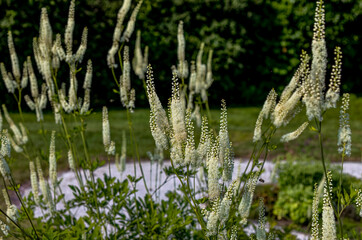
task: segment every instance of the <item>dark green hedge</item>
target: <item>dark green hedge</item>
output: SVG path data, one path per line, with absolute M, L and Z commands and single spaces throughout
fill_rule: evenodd
M 250 105 L 261 104 L 272 87 L 280 91 L 289 80 L 297 66 L 301 49 L 310 50 L 315 2 L 307 0 L 284 0 L 274 1 L 252 0 L 226 0 L 222 1 L 210 0 L 145 0 L 138 17 L 136 28 L 142 31 L 142 46 L 148 45 L 150 49 L 149 61 L 153 64 L 158 92 L 164 97 L 163 102 L 170 95 L 171 73 L 171 65 L 177 63 L 177 25 L 180 20 L 184 21 L 184 27 L 186 39 L 186 56 L 189 61 L 195 59 L 201 41 L 205 41 L 205 50 L 214 49 L 213 70 L 215 81 L 210 90 L 211 105 L 218 106 L 221 98 L 225 98 L 229 105 Z M 80 40 L 82 28 L 87 25 L 89 31 L 88 48 L 85 59 L 91 58 L 94 64 L 93 99 L 93 107 L 98 107 L 105 104 L 119 106 L 118 97 L 111 91 L 114 86 L 110 71 L 106 64 L 106 56 L 111 44 L 116 15 L 123 1 L 99 0 L 78 0 L 76 6 L 75 45 Z M 12 29 L 20 62 L 24 61 L 27 55 L 32 55 L 32 37 L 38 36 L 39 16 L 41 7 L 47 7 L 54 33 L 64 33 L 69 3 L 64 0 L 40 1 L 30 0 L 26 1 L 0 0 L 0 59 L 10 70 L 10 66 L 6 36 L 7 30 Z M 358 81 L 362 71 L 360 38 L 362 28 L 357 25 L 361 22 L 362 0 L 331 0 L 326 3 L 326 34 L 328 53 L 332 57 L 334 45 L 341 46 L 344 55 L 342 72 L 343 90 L 358 94 L 362 93 L 362 81 Z M 134 76 L 132 85 L 136 86 L 138 106 L 147 106 L 141 82 Z M 1 94 L 0 101 L 9 104 L 13 101 L 9 95 Z M 1 80 L 0 91 L 5 92 L 4 85 Z M 134 45 L 135 33 L 130 44 Z M 63 74 L 65 82 L 69 74 Z

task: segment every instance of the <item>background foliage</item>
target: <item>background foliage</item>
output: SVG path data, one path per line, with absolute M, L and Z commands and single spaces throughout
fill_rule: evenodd
M 210 90 L 210 101 L 212 106 L 219 106 L 219 98 L 225 98 L 229 105 L 254 105 L 262 103 L 270 89 L 274 86 L 278 93 L 290 79 L 298 63 L 301 49 L 310 50 L 310 42 L 312 31 L 315 3 L 307 0 L 283 0 L 279 1 L 263 0 L 227 0 L 221 1 L 209 0 L 205 1 L 193 0 L 145 0 L 137 20 L 136 28 L 142 31 L 142 48 L 147 44 L 150 48 L 149 62 L 154 66 L 157 87 L 165 103 L 170 94 L 171 76 L 171 65 L 177 63 L 177 25 L 180 20 L 184 21 L 184 27 L 186 39 L 186 58 L 190 61 L 195 59 L 201 41 L 205 42 L 205 52 L 214 48 L 213 72 L 215 80 L 214 85 Z M 99 107 L 106 104 L 110 106 L 119 106 L 118 100 L 111 90 L 114 86 L 111 73 L 106 64 L 106 56 L 111 43 L 117 13 L 123 1 L 101 0 L 78 0 L 76 6 L 75 46 L 80 41 L 82 28 L 88 25 L 89 33 L 88 48 L 85 59 L 91 58 L 94 64 L 95 74 L 92 93 L 92 107 Z M 40 8 L 47 7 L 54 33 L 64 34 L 66 20 L 64 16 L 68 10 L 68 0 L 30 0 L 26 1 L 0 0 L 0 61 L 10 68 L 6 37 L 8 29 L 13 31 L 14 39 L 20 62 L 24 61 L 26 56 L 32 55 L 32 44 L 30 36 L 36 37 L 38 32 Z M 326 3 L 326 34 L 328 53 L 332 55 L 334 46 L 341 45 L 343 53 L 342 90 L 361 95 L 362 82 L 357 79 L 362 74 L 361 49 L 361 29 L 357 24 L 361 22 L 362 0 L 331 0 Z M 132 84 L 137 89 L 137 106 L 147 106 L 142 84 L 134 74 Z M 11 99 L 2 94 L 0 101 L 10 107 Z M 5 86 L 1 82 L 0 91 L 5 91 Z M 129 43 L 134 45 L 134 38 Z M 208 58 L 205 53 L 204 62 Z M 65 79 L 69 75 L 64 74 Z

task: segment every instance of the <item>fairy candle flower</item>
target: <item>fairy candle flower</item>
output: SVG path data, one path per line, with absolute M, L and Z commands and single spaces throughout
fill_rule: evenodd
M 342 99 L 342 104 L 340 112 L 340 125 L 338 133 L 338 142 L 337 144 L 339 148 L 338 147 L 338 152 L 341 154 L 345 154 L 346 156 L 350 156 L 351 154 L 351 144 L 352 140 L 351 135 L 351 131 L 349 123 L 349 116 L 348 112 L 349 106 L 349 93 L 344 93 Z
M 330 199 L 330 195 L 332 191 L 332 176 L 330 170 L 327 174 L 327 175 L 329 186 L 327 186 L 327 181 L 325 182 L 324 189 L 323 203 L 322 220 L 322 240 L 336 240 L 337 238 L 336 230 L 336 226 L 333 208 L 332 207 Z

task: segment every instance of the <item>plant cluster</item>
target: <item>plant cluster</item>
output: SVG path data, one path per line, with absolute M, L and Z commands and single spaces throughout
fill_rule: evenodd
M 275 148 L 271 141 L 276 132 L 287 125 L 305 106 L 306 110 L 306 120 L 298 129 L 281 137 L 280 141 L 286 142 L 294 140 L 308 127 L 318 135 L 324 179 L 322 215 L 319 211 L 320 194 L 315 187 L 313 202 L 307 203 L 313 207 L 311 237 L 315 239 L 333 239 L 354 237 L 344 231 L 341 215 L 347 206 L 355 203 L 361 208 L 361 193 L 353 188 L 347 189 L 342 178 L 343 162 L 350 155 L 351 139 L 348 112 L 349 94 L 344 94 L 342 100 L 338 149 L 342 159 L 341 171 L 337 181 L 333 180 L 331 172 L 327 170 L 324 156 L 322 136 L 322 124 L 324 113 L 330 108 L 336 107 L 340 91 L 342 55 L 340 47 L 335 47 L 335 58 L 328 90 L 325 81 L 327 69 L 327 53 L 324 35 L 325 21 L 324 4 L 322 0 L 317 1 L 312 46 L 312 57 L 302 50 L 300 65 L 280 96 L 272 88 L 257 119 L 253 138 L 254 148 L 246 168 L 233 176 L 234 158 L 232 143 L 229 138 L 226 101 L 222 100 L 219 128 L 215 127 L 209 111 L 208 90 L 213 82 L 212 64 L 213 52 L 209 51 L 207 64 L 203 63 L 204 44 L 201 45 L 195 61 L 189 65 L 185 55 L 185 41 L 182 21 L 178 26 L 178 61 L 172 68 L 172 91 L 167 110 L 163 107 L 158 95 L 152 67 L 148 62 L 148 47 L 142 52 L 140 34 L 138 31 L 133 61 L 131 61 L 130 41 L 134 32 L 138 13 L 143 4 L 142 0 L 131 11 L 131 0 L 125 0 L 118 13 L 111 47 L 108 52 L 107 61 L 116 85 L 114 92 L 119 96 L 122 106 L 126 108 L 134 172 L 121 182 L 111 171 L 111 161 L 115 161 L 117 167 L 123 175 L 127 156 L 126 133 L 122 139 L 121 152 L 117 147 L 117 140 L 112 139 L 107 106 L 103 107 L 102 129 L 105 160 L 91 157 L 87 141 L 86 120 L 91 113 L 90 95 L 93 72 L 92 60 L 88 60 L 82 91 L 78 87 L 78 79 L 87 45 L 88 29 L 84 28 L 78 49 L 74 52 L 75 0 L 70 3 L 68 18 L 63 38 L 59 33 L 54 38 L 46 9 L 42 9 L 39 36 L 33 39 L 33 49 L 36 66 L 44 83 L 40 95 L 35 72 L 29 56 L 25 62 L 21 72 L 11 32 L 7 33 L 12 72 L 7 72 L 5 64 L 1 64 L 2 75 L 7 89 L 17 101 L 21 118 L 18 124 L 14 122 L 3 105 L 4 115 L 11 131 L 4 129 L 1 135 L 0 170 L 4 187 L 3 195 L 7 211 L 0 209 L 1 236 L 30 239 L 61 239 L 65 238 L 84 239 L 235 239 L 248 238 L 243 228 L 252 223 L 249 218 L 256 187 L 269 152 Z M 168 193 L 165 200 L 161 200 L 160 193 L 163 184 L 156 180 L 154 190 L 151 182 L 146 179 L 138 151 L 139 147 L 134 131 L 132 116 L 135 107 L 136 93 L 131 84 L 132 69 L 143 84 L 150 107 L 150 129 L 156 145 L 155 154 L 150 153 L 150 160 L 161 167 L 164 152 L 170 155 L 171 167 L 163 169 L 167 175 L 166 182 L 173 176 L 180 184 L 180 188 Z M 30 176 L 32 192 L 23 199 L 7 162 L 13 161 L 11 154 L 12 149 L 23 154 L 29 161 Z M 36 112 L 37 120 L 42 127 L 41 133 L 49 147 L 45 155 L 32 147 L 31 137 L 23 124 L 21 102 L 24 97 L 28 107 Z M 58 138 L 67 146 L 67 156 L 69 167 L 76 177 L 77 185 L 70 185 L 73 198 L 67 201 L 60 185 L 62 179 L 57 176 L 57 162 L 61 158 L 56 149 Z M 259 219 L 255 234 L 249 237 L 257 240 L 282 238 L 280 231 L 274 228 L 267 228 L 264 200 L 259 199 Z M 48 101 L 52 108 L 59 130 L 51 132 L 50 140 L 43 127 L 42 111 Z M 58 75 L 58 70 L 64 62 L 69 71 L 68 92 L 65 84 Z M 108 160 L 108 173 L 101 178 L 95 177 L 95 170 L 105 164 Z M 22 95 L 29 79 L 32 99 Z M 141 183 L 147 192 L 144 197 L 136 196 Z M 65 115 L 70 115 L 76 127 L 71 131 Z M 20 210 L 9 196 L 14 193 L 21 204 Z M 195 128 L 200 128 L 201 135 L 196 146 Z M 82 142 L 83 151 L 77 151 L 75 141 Z M 76 215 L 79 208 L 84 208 L 84 215 Z M 35 209 L 40 209 L 41 216 L 34 216 Z M 49 169 L 46 179 L 44 168 L 46 164 Z M 337 188 L 333 190 L 333 182 L 337 182 Z M 136 175 L 139 167 L 141 175 Z M 83 91 L 83 99 L 79 94 Z

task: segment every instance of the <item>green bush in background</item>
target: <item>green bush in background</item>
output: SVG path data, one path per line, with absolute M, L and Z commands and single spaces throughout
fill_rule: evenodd
M 142 31 L 142 47 L 150 46 L 149 62 L 153 64 L 156 73 L 156 83 L 161 92 L 169 93 L 171 82 L 171 65 L 177 63 L 176 49 L 177 45 L 177 23 L 183 20 L 186 39 L 186 57 L 188 61 L 195 60 L 201 41 L 205 41 L 205 53 L 211 48 L 214 49 L 213 69 L 215 81 L 214 87 L 210 89 L 210 104 L 218 107 L 220 98 L 225 98 L 227 102 L 240 106 L 261 104 L 271 88 L 275 87 L 278 93 L 291 77 L 290 74 L 296 67 L 301 49 L 310 49 L 310 39 L 312 34 L 314 3 L 306 0 L 297 1 L 293 0 L 272 1 L 254 0 L 226 0 L 222 1 L 208 0 L 204 1 L 194 0 L 145 0 L 142 7 L 136 24 L 138 29 Z M 82 29 L 76 30 L 80 26 L 88 26 L 89 32 L 88 49 L 87 54 L 91 53 L 95 72 L 92 106 L 99 107 L 106 104 L 112 106 L 114 95 L 112 91 L 112 75 L 107 66 L 105 56 L 111 43 L 117 12 L 123 1 L 99 0 L 78 0 L 75 7 L 81 10 L 76 18 L 76 27 L 75 32 L 80 34 Z M 361 30 L 357 23 L 361 22 L 362 0 L 331 0 L 326 3 L 326 38 L 334 44 L 328 48 L 331 57 L 334 45 L 341 46 L 344 56 L 342 78 L 344 90 L 361 95 L 362 83 L 357 80 L 362 71 L 360 40 Z M 30 36 L 37 37 L 40 9 L 45 6 L 52 14 L 50 18 L 54 33 L 62 33 L 66 20 L 63 16 L 67 12 L 68 0 L 54 0 L 50 1 L 38 0 L 19 1 L 11 0 L 0 0 L 0 62 L 9 60 L 6 37 L 7 30 L 13 31 L 17 51 L 21 57 L 32 55 L 32 44 Z M 137 93 L 137 106 L 148 106 L 141 83 L 133 74 L 133 84 Z M 9 105 L 11 100 L 2 95 L 0 101 Z M 0 91 L 4 91 L 4 84 L 0 83 Z M 21 63 L 26 59 L 19 59 Z M 62 75 L 67 78 L 67 74 Z

